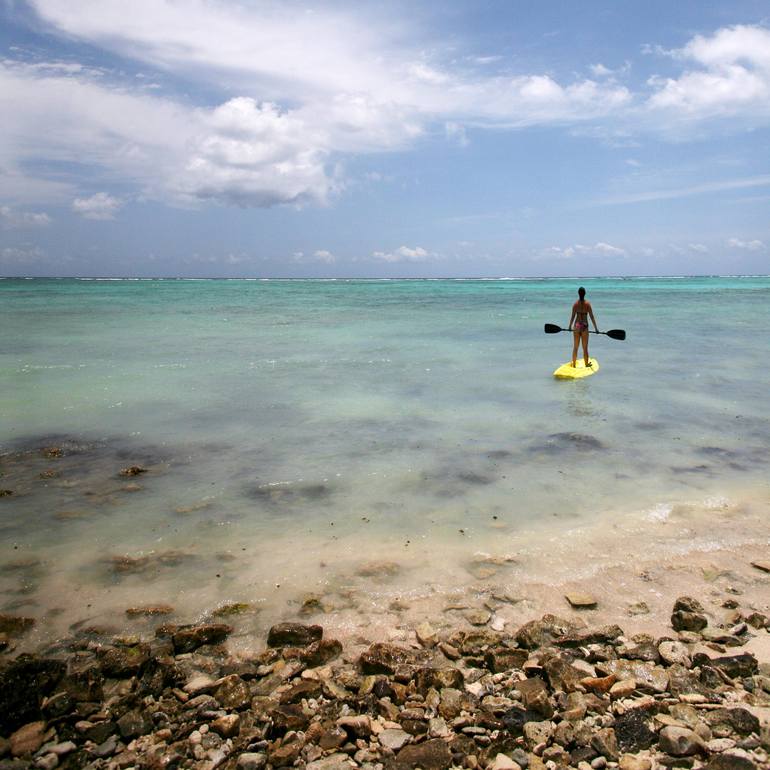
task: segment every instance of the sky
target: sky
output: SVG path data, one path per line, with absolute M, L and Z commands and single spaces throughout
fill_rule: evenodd
M 367 277 L 770 274 L 770 5 L 764 0 L 581 0 L 305 1 L 215 0 L 0 0 L 0 276 Z

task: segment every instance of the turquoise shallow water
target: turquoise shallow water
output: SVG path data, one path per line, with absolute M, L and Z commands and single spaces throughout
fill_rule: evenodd
M 415 565 L 441 567 L 446 584 L 453 582 L 450 563 L 478 551 L 500 551 L 531 538 L 612 517 L 664 518 L 671 505 L 766 495 L 770 429 L 767 407 L 767 330 L 770 325 L 770 278 L 586 279 L 600 329 L 625 328 L 626 342 L 591 336 L 591 354 L 601 361 L 601 373 L 580 382 L 556 382 L 550 374 L 572 352 L 569 334 L 544 335 L 544 321 L 566 326 L 578 284 L 575 280 L 465 281 L 199 281 L 0 280 L 0 439 L 2 486 L 15 493 L 0 500 L 3 561 L 38 560 L 34 568 L 15 567 L 2 574 L 16 606 L 56 608 L 56 587 L 67 586 L 93 603 L 125 602 L 138 589 L 189 607 L 264 593 L 278 584 L 298 592 L 329 582 L 328 566 L 393 555 L 413 564 L 398 588 L 424 584 L 426 577 Z M 117 573 L 106 559 L 122 554 L 134 558 L 171 550 L 178 555 L 146 572 Z M 128 480 L 118 470 L 136 463 L 150 470 Z M 45 457 L 42 447 L 61 447 L 61 457 Z

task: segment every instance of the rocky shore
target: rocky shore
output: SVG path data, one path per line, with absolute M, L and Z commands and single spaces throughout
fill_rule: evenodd
M 545 615 L 507 633 L 486 628 L 440 632 L 423 622 L 398 644 L 325 638 L 322 626 L 283 622 L 270 628 L 264 651 L 231 655 L 226 646 L 231 627 L 224 623 L 158 626 L 153 638 L 124 637 L 96 640 L 83 633 L 61 655 L 4 653 L 0 668 L 0 770 L 89 768 L 95 770 L 194 768 L 200 770 L 305 767 L 311 770 L 490 768 L 494 770 L 707 768 L 711 770 L 770 769 L 770 618 L 756 611 L 742 610 L 735 599 L 724 600 L 727 622 L 713 627 L 697 599 L 681 596 L 673 606 L 670 632 L 657 638 L 643 633 L 627 637 L 617 624 L 591 628 L 579 619 Z

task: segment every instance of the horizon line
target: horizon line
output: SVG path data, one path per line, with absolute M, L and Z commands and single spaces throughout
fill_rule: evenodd
M 0 280 L 68 280 L 91 281 L 227 281 L 318 281 L 322 282 L 341 281 L 516 281 L 539 280 L 613 280 L 711 278 L 770 278 L 770 274 L 738 274 L 694 273 L 695 274 L 603 275 L 563 276 L 405 276 L 388 277 L 362 276 L 313 277 L 265 276 L 114 276 L 102 275 L 58 276 L 54 275 L 40 276 L 19 275 L 9 276 L 0 276 Z

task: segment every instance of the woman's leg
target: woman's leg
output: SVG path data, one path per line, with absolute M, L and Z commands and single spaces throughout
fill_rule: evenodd
M 573 343 L 572 360 L 572 364 L 573 368 L 575 367 L 578 348 L 581 335 L 580 331 L 573 331 Z
M 584 330 L 581 335 L 584 358 L 584 362 L 587 368 L 589 364 L 588 342 L 589 334 L 588 330 Z

